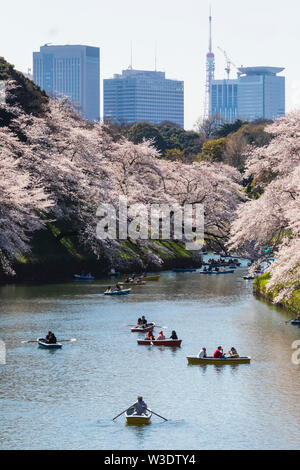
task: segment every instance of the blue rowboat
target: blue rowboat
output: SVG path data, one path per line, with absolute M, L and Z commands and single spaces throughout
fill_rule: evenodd
M 94 276 L 90 276 L 80 275 L 75 274 L 74 276 L 76 280 L 95 280 L 95 277 Z
M 294 319 L 296 320 L 292 320 L 291 323 L 292 325 L 296 326 L 300 326 L 300 320 Z
M 38 344 L 40 348 L 47 349 L 60 349 L 62 348 L 62 344 L 60 343 L 47 343 L 45 339 L 43 338 L 38 338 Z
M 209 275 L 213 275 L 228 274 L 232 274 L 236 271 L 232 270 L 227 270 L 229 271 L 217 271 L 219 272 L 213 271 L 200 271 L 199 274 Z
M 176 268 L 172 270 L 172 272 L 177 273 L 196 272 L 196 269 L 188 269 L 180 268 Z
M 112 296 L 117 295 L 126 295 L 130 294 L 131 290 L 132 289 L 125 289 L 127 290 L 113 291 L 108 291 L 104 292 L 104 295 Z

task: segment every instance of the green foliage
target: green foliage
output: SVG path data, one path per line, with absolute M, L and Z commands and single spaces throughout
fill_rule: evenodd
M 237 131 L 244 125 L 248 123 L 239 119 L 238 118 L 235 122 L 231 123 L 225 123 L 223 124 L 216 130 L 215 135 L 217 137 L 221 137 L 219 138 L 225 137 L 229 136 L 228 135 Z
M 162 123 L 159 125 L 157 127 L 160 132 L 166 143 L 166 149 L 178 149 L 184 152 L 185 156 L 190 155 L 188 154 L 196 155 L 200 153 L 202 149 L 203 142 L 205 140 L 203 136 L 196 132 L 192 131 L 187 131 L 179 127 L 167 122 L 168 123 Z
M 27 78 L 19 71 L 15 70 L 14 66 L 10 64 L 2 57 L 0 57 L 0 80 L 12 80 L 16 83 L 17 87 L 7 99 L 9 105 L 20 105 L 27 114 L 32 114 L 35 116 L 44 116 L 47 106 L 49 100 L 45 92 L 40 89 L 34 82 Z M 6 125 L 10 121 L 10 117 L 0 112 L 0 125 Z
M 220 162 L 224 159 L 223 158 L 226 147 L 226 142 L 227 142 L 225 138 L 224 138 L 219 139 L 206 141 L 203 145 L 201 157 L 202 160 L 207 160 L 213 162 Z
M 157 150 L 163 155 L 166 148 L 166 144 L 164 139 L 158 129 L 153 125 L 149 123 L 145 122 L 140 122 L 133 125 L 130 129 L 127 135 L 128 139 L 134 143 L 134 144 L 138 144 L 146 140 L 152 139 Z

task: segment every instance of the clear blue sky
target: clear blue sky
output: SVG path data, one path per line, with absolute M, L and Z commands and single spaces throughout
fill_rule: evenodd
M 50 42 L 57 44 L 83 44 L 101 47 L 101 78 L 107 78 L 127 67 L 130 62 L 130 46 L 131 40 L 133 45 L 133 67 L 140 69 L 154 69 L 155 42 L 157 42 L 157 62 L 159 70 L 164 70 L 169 78 L 177 78 L 185 81 L 185 128 L 192 128 L 197 118 L 202 115 L 203 107 L 205 79 L 205 56 L 208 46 L 208 18 L 209 0 L 203 0 L 54 0 L 48 1 L 35 0 L 1 2 L 0 54 L 22 71 L 32 67 L 32 53 L 45 43 Z M 300 107 L 300 62 L 299 58 L 300 40 L 299 20 L 300 16 L 300 0 L 212 0 L 214 40 L 213 42 L 217 65 L 216 78 L 224 78 L 225 59 L 216 46 L 223 47 L 236 65 L 253 66 L 257 65 L 286 66 L 287 88 L 287 110 Z

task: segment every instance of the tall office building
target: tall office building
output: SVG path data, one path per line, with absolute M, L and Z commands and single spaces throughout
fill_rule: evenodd
M 46 45 L 39 48 L 40 52 L 33 52 L 33 80 L 48 94 L 57 97 L 65 96 L 69 98 L 77 112 L 78 112 L 85 118 L 92 121 L 100 119 L 100 49 L 97 47 L 93 47 L 81 45 Z
M 284 68 L 268 67 L 251 67 L 247 68 L 240 68 L 238 78 L 234 80 L 213 80 L 211 87 L 210 112 L 211 116 L 219 115 L 227 122 L 233 122 L 237 119 L 241 119 L 247 121 L 252 121 L 260 118 L 274 120 L 279 117 L 285 115 L 285 77 L 276 75 L 284 70 Z
M 239 69 L 241 74 L 238 80 L 238 114 L 239 118 L 250 121 L 260 118 L 274 120 L 278 117 L 285 115 L 285 76 L 277 76 L 278 73 L 282 72 L 285 68 L 269 67 L 249 67 Z
M 238 115 L 238 80 L 229 79 L 227 80 L 213 80 L 211 85 L 210 104 L 210 116 L 214 116 L 218 115 L 223 118 L 227 122 L 233 122 L 237 119 Z
M 154 124 L 158 124 L 164 121 L 170 121 L 182 127 L 184 126 L 184 82 L 175 80 L 165 79 L 165 72 L 134 70 L 131 68 L 122 71 L 122 74 L 115 74 L 113 78 L 104 80 L 104 120 L 116 122 L 120 124 L 124 123 L 129 124 L 144 121 Z

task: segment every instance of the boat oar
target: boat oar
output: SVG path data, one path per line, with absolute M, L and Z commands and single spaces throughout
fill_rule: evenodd
M 119 417 L 127 411 L 134 406 L 134 404 L 132 405 L 128 408 L 127 408 L 119 414 L 113 418 L 113 421 Z
M 155 415 L 163 419 L 163 420 L 168 421 L 167 419 L 160 415 L 156 413 L 152 410 L 150 410 L 147 408 L 148 411 L 153 413 Z
M 77 340 L 76 338 L 72 338 L 70 339 L 64 339 L 57 341 L 60 342 L 76 342 Z M 38 342 L 38 339 L 34 340 L 25 340 L 21 342 L 23 344 L 34 343 Z

